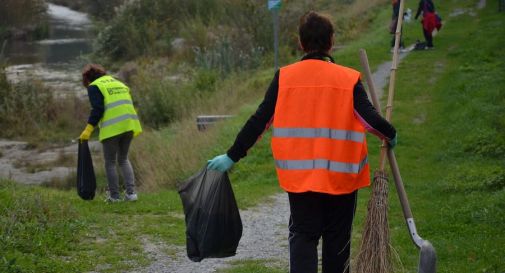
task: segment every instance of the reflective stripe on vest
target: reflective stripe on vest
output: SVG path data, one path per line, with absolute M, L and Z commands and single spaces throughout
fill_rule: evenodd
M 286 170 L 306 170 L 325 169 L 330 171 L 343 173 L 358 174 L 368 162 L 368 158 L 364 158 L 359 164 L 353 164 L 349 163 L 341 162 L 330 161 L 325 159 L 307 160 L 276 160 L 275 163 L 278 168 Z
M 272 151 L 275 161 L 276 169 L 280 185 L 286 192 L 306 192 L 311 191 L 332 194 L 346 194 L 369 185 L 370 181 L 365 128 L 354 114 L 353 99 L 354 86 L 358 82 L 360 75 L 358 71 L 321 60 L 312 60 L 303 61 L 281 68 L 279 75 L 279 89 L 273 121 L 272 144 Z
M 106 110 L 114 107 L 127 104 L 131 104 L 131 105 L 133 104 L 131 100 L 118 100 L 120 101 L 116 101 L 112 103 L 110 103 L 106 105 L 105 104 L 105 108 Z
M 362 143 L 364 140 L 366 134 L 358 132 L 352 131 L 340 130 L 325 128 L 273 128 L 272 137 L 289 137 L 312 138 L 328 138 L 336 140 L 346 140 L 358 142 Z
M 98 87 L 104 98 L 104 106 L 105 110 L 99 125 L 100 129 L 99 136 L 99 141 L 133 130 L 134 136 L 138 135 L 142 130 L 135 108 L 134 109 L 129 89 L 126 85 L 110 76 L 106 75 L 99 78 L 90 84 Z
M 99 128 L 103 128 L 120 122 L 129 119 L 138 120 L 138 115 L 126 114 L 125 115 L 119 116 L 108 120 L 101 123 L 101 127 Z

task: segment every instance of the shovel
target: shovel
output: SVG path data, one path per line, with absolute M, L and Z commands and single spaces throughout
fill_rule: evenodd
M 436 253 L 434 248 L 430 242 L 421 238 L 417 232 L 414 220 L 400 173 L 399 169 L 393 149 L 387 149 L 387 154 L 394 179 L 397 191 L 409 232 L 412 240 L 418 249 L 420 249 L 420 256 L 418 268 L 418 273 L 436 273 Z M 373 104 L 379 113 L 381 113 L 379 100 L 375 92 L 374 84 L 372 79 L 367 57 L 366 51 L 362 48 L 360 51 L 360 60 L 365 72 L 366 78 Z

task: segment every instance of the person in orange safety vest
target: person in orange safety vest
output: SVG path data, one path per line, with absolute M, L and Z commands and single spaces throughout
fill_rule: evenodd
M 278 178 L 280 185 L 288 194 L 290 207 L 289 232 L 290 273 L 316 273 L 318 269 L 317 245 L 322 236 L 322 271 L 334 273 L 349 272 L 351 231 L 355 210 L 358 189 L 369 186 L 370 178 L 365 132 L 368 131 L 387 141 L 392 148 L 396 143 L 396 129 L 379 115 L 370 102 L 360 79 L 360 72 L 337 64 L 329 54 L 333 46 L 334 28 L 329 18 L 311 11 L 301 17 L 299 27 L 299 42 L 306 55 L 299 62 L 283 67 L 276 73 L 267 91 L 263 101 L 238 134 L 233 145 L 227 152 L 208 161 L 208 168 L 225 172 L 246 155 L 248 150 L 272 124 L 271 146 Z

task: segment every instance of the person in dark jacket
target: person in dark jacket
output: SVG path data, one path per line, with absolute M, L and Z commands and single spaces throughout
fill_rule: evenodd
M 441 28 L 441 23 L 439 17 L 436 15 L 435 6 L 432 0 L 420 0 L 417 11 L 415 17 L 416 21 L 420 14 L 422 14 L 423 18 L 421 22 L 423 29 L 423 34 L 425 38 L 426 45 L 426 49 L 431 49 L 434 47 L 433 42 L 433 32 L 436 28 L 437 30 Z
M 395 37 L 396 28 L 398 20 L 400 5 L 401 0 L 392 0 L 392 16 L 390 28 L 390 33 L 394 35 L 393 36 L 391 42 L 391 48 L 393 48 L 395 44 L 395 40 L 396 36 Z M 402 37 L 402 33 L 403 29 L 401 29 L 400 38 L 400 44 L 399 46 L 400 50 L 404 49 L 404 45 Z
M 288 194 L 290 208 L 289 233 L 290 273 L 316 273 L 318 269 L 318 258 L 317 245 L 322 237 L 322 268 L 325 273 L 338 273 L 349 272 L 351 229 L 357 202 L 357 189 L 370 185 L 370 180 L 365 131 L 367 130 L 388 141 L 392 148 L 396 143 L 396 129 L 379 115 L 368 99 L 358 71 L 336 64 L 330 53 L 333 43 L 334 28 L 329 18 L 312 11 L 302 16 L 298 27 L 300 44 L 305 53 L 301 61 L 281 68 L 276 72 L 263 100 L 256 111 L 247 121 L 238 134 L 233 144 L 225 154 L 219 155 L 208 161 L 208 168 L 224 172 L 229 170 L 233 165 L 246 155 L 248 151 L 268 128 L 272 123 L 272 149 L 280 185 Z

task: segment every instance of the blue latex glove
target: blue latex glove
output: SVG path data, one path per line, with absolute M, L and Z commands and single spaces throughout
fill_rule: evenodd
M 397 139 L 398 133 L 396 133 L 393 139 L 392 139 L 388 141 L 388 145 L 391 149 L 395 147 L 397 143 Z
M 217 156 L 212 159 L 208 161 L 207 169 L 218 170 L 216 171 L 224 172 L 228 171 L 234 164 L 235 163 L 231 158 L 226 155 L 228 154 L 224 154 Z

